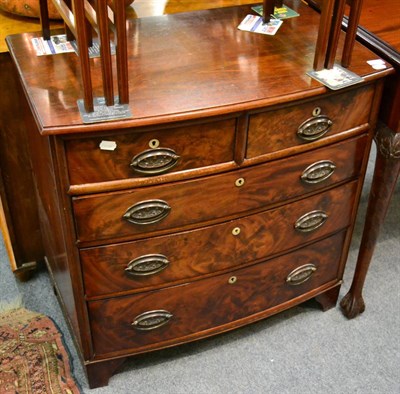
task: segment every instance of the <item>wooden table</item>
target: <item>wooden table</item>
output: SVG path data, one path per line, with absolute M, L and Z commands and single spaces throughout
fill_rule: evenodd
M 373 253 L 400 171 L 400 16 L 400 0 L 384 0 L 379 2 L 372 0 L 364 0 L 358 35 L 358 39 L 384 59 L 392 64 L 397 72 L 386 81 L 381 107 L 380 116 L 389 128 L 381 129 L 374 138 L 377 146 L 377 156 L 363 236 L 360 247 L 356 271 L 350 291 L 342 300 L 341 305 L 347 317 L 352 318 L 363 312 L 366 307 L 362 297 L 362 290 Z

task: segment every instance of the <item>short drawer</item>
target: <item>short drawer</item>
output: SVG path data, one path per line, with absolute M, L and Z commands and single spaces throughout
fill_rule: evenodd
M 234 322 L 239 326 L 241 320 L 298 297 L 329 283 L 333 284 L 338 281 L 338 270 L 345 233 L 339 233 L 332 237 L 278 258 L 248 267 L 194 282 L 150 292 L 141 293 L 133 296 L 121 297 L 89 302 L 89 310 L 95 355 L 106 355 L 114 352 L 127 353 L 139 352 L 151 347 L 153 349 L 204 335 L 223 330 L 224 326 Z
M 307 143 L 348 130 L 355 127 L 368 123 L 374 92 L 373 86 L 369 85 L 338 94 L 334 94 L 323 99 L 302 103 L 278 110 L 272 110 L 251 115 L 249 123 L 248 144 L 246 157 L 250 158 L 278 151 L 294 146 Z
M 155 176 L 171 172 L 180 171 L 233 161 L 236 119 L 230 119 L 220 121 L 175 128 L 142 132 L 131 132 L 124 134 L 112 134 L 95 138 L 65 139 L 65 147 L 70 184 L 83 184 L 116 180 L 129 178 Z
M 213 226 L 144 240 L 95 248 L 81 249 L 80 254 L 82 263 L 86 293 L 87 297 L 109 295 L 116 292 L 129 291 L 140 291 L 151 288 L 158 287 L 236 267 L 264 259 L 268 256 L 296 247 L 344 228 L 350 223 L 357 183 L 355 181 L 345 185 L 283 207 Z
M 250 214 L 252 210 L 268 209 L 268 205 L 282 202 L 291 198 L 303 195 L 358 175 L 361 167 L 367 136 L 362 136 L 310 152 L 260 165 L 239 170 L 224 174 L 206 177 L 194 180 L 134 189 L 128 191 L 85 196 L 73 198 L 73 206 L 75 214 L 78 241 L 95 241 L 100 243 L 104 239 L 139 238 L 149 233 L 155 233 L 187 226 L 194 226 L 200 223 L 222 220 Z M 326 168 L 318 168 L 326 163 Z

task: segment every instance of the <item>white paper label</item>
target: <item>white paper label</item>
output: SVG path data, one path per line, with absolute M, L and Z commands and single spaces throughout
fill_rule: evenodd
M 114 151 L 116 149 L 117 145 L 115 141 L 107 141 L 103 140 L 99 145 L 99 146 L 101 150 Z
M 372 68 L 373 68 L 377 70 L 381 70 L 386 69 L 386 65 L 384 61 L 381 59 L 374 59 L 376 60 L 371 60 L 367 61 L 368 64 L 372 66 Z

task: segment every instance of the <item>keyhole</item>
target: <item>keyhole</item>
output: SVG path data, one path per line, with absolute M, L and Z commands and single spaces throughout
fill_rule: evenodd
M 316 107 L 316 109 L 315 107 L 312 113 L 314 117 L 318 116 L 320 115 L 322 111 L 320 107 Z
M 149 141 L 149 147 L 154 149 L 155 148 L 159 147 L 160 143 L 158 139 L 153 139 Z
M 235 227 L 232 231 L 232 234 L 236 236 L 240 234 L 240 230 L 241 231 L 239 227 Z
M 243 186 L 245 182 L 244 178 L 239 178 L 235 181 L 235 185 L 238 187 L 239 187 Z
M 233 284 L 236 283 L 237 279 L 237 277 L 235 276 L 233 276 L 229 278 L 228 281 L 229 284 Z

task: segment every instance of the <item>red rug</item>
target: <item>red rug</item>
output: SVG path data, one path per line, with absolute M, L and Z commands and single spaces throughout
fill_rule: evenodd
M 71 375 L 69 357 L 63 345 L 62 336 L 51 319 L 43 315 L 20 308 L 0 313 L 0 394 L 79 394 L 80 390 Z

